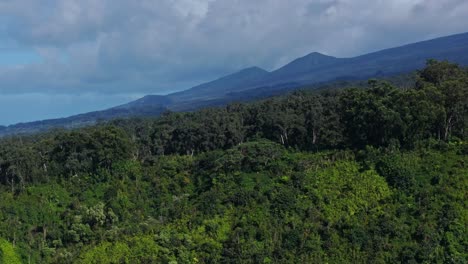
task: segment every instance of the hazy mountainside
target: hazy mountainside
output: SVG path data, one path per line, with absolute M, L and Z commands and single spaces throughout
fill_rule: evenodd
M 224 105 L 231 102 L 246 101 L 273 96 L 305 86 L 314 89 L 331 82 L 361 80 L 369 78 L 391 76 L 408 73 L 423 67 L 427 59 L 447 60 L 463 65 L 468 66 L 468 33 L 464 33 L 416 43 L 363 55 L 352 58 L 336 58 L 315 52 L 297 59 L 275 71 L 269 72 L 257 67 L 251 67 L 213 81 L 202 84 L 189 89 L 164 96 L 156 95 L 150 95 L 129 103 L 102 111 L 88 113 L 65 118 L 13 125 L 8 127 L 0 127 L 0 136 L 10 134 L 35 132 L 57 127 L 63 127 L 68 128 L 93 124 L 100 120 L 108 120 L 116 118 L 138 116 L 149 116 L 158 115 L 165 110 L 178 111 L 188 111 L 206 107 Z
M 204 100 L 217 98 L 225 96 L 229 92 L 241 90 L 249 85 L 253 82 L 257 81 L 264 77 L 268 75 L 267 71 L 257 67 L 251 67 L 240 71 L 230 75 L 223 77 L 211 82 L 205 83 L 184 91 L 171 94 L 166 96 L 174 101 L 181 101 Z
M 319 71 L 322 69 L 332 67 L 341 63 L 346 60 L 343 59 L 325 55 L 317 52 L 313 52 L 303 57 L 299 58 L 284 66 L 272 72 L 267 76 L 261 80 L 260 80 L 252 86 L 261 85 L 269 85 L 281 83 L 293 82 L 297 83 L 297 76 L 304 74 L 308 74 Z M 319 82 L 322 80 L 317 80 L 313 82 Z
M 159 106 L 164 108 L 172 104 L 172 100 L 166 96 L 154 95 L 148 95 L 136 100 L 131 102 L 127 104 L 122 105 L 109 109 L 110 110 L 136 109 L 140 108 L 144 108 L 156 106 Z
M 302 84 L 306 84 L 341 79 L 363 79 L 371 77 L 376 77 L 393 75 L 408 72 L 423 67 L 427 59 L 447 60 L 464 65 L 468 65 L 468 33 L 456 35 L 425 41 L 367 54 L 352 58 L 336 58 L 327 56 L 317 53 L 312 53 L 285 66 L 271 73 L 259 82 L 262 85 L 272 85 L 287 82 L 293 82 Z
M 35 133 L 45 131 L 56 128 L 68 128 L 66 129 L 81 127 L 95 124 L 101 121 L 110 120 L 117 118 L 137 117 L 157 116 L 168 109 L 158 104 L 153 104 L 143 105 L 136 107 L 131 107 L 135 102 L 101 111 L 97 111 L 71 116 L 71 117 L 39 121 L 24 123 L 20 123 L 6 127 L 0 127 L 0 136 L 25 133 Z

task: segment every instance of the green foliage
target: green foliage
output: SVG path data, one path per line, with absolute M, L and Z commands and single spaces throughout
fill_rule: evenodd
M 370 170 L 360 172 L 358 163 L 353 162 L 339 162 L 330 167 L 316 171 L 310 172 L 310 182 L 304 187 L 308 189 L 317 207 L 321 209 L 327 222 L 334 223 L 341 219 L 351 217 L 361 212 L 369 212 L 381 210 L 379 203 L 383 200 L 389 197 L 391 193 L 384 178 L 383 178 L 374 171 Z
M 168 263 L 176 258 L 172 255 L 172 257 L 168 249 L 158 245 L 153 236 L 137 236 L 139 237 L 126 238 L 114 243 L 107 242 L 103 242 L 98 245 L 85 249 L 78 259 L 77 263 L 83 263 L 90 264 L 94 263 L 98 264 L 113 263 Z
M 105 263 L 468 263 L 468 171 L 466 71 L 451 63 L 431 61 L 419 74 L 416 86 L 410 89 L 398 89 L 385 82 L 371 80 L 368 88 L 321 93 L 298 92 L 249 104 L 235 104 L 219 109 L 208 109 L 192 113 L 168 113 L 155 120 L 120 120 L 110 124 L 70 131 L 58 131 L 36 136 L 7 138 L 0 141 L 0 238 L 0 259 L 5 263 Z
M 16 251 L 13 245 L 12 245 L 7 241 L 3 239 L 0 239 L 0 263 L 11 264 L 20 264 L 22 263 L 16 252 Z

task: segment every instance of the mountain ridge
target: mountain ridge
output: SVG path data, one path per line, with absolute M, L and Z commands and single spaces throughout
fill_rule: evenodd
M 231 91 L 237 87 L 244 85 L 259 78 L 264 75 L 268 74 L 270 72 L 258 67 L 254 66 L 252 67 L 244 68 L 234 73 L 221 77 L 210 82 L 204 83 L 183 91 L 174 93 L 168 95 L 166 96 L 176 101 L 181 101 L 189 99 L 193 100 L 195 98 L 199 98 L 210 99 L 209 97 L 226 93 Z M 205 93 L 210 93 L 210 96 L 198 96 L 200 92 Z
M 391 75 L 403 73 L 423 67 L 427 59 L 447 60 L 464 65 L 468 65 L 468 33 L 459 34 L 448 36 L 412 43 L 401 46 L 377 51 L 349 58 L 335 58 L 333 63 L 323 65 L 319 68 L 315 68 L 314 71 L 297 72 L 289 76 L 278 75 L 278 70 L 297 66 L 293 64 L 298 60 L 296 60 L 271 73 L 263 82 L 263 84 L 274 85 L 283 82 L 288 82 L 293 81 L 305 85 L 310 83 L 328 81 L 348 76 L 354 76 L 354 78 L 368 78 L 377 75 Z
M 407 73 L 423 67 L 427 59 L 448 60 L 468 67 L 468 32 L 412 43 L 397 47 L 377 51 L 349 58 L 339 58 L 316 52 L 312 52 L 270 72 L 256 66 L 245 68 L 233 73 L 193 87 L 186 90 L 165 95 L 148 95 L 129 103 L 103 110 L 62 118 L 24 123 L 4 127 L 0 127 L 0 136 L 9 134 L 35 132 L 41 131 L 56 127 L 72 128 L 95 123 L 101 120 L 108 120 L 116 118 L 124 118 L 136 116 L 157 116 L 166 110 L 177 111 L 189 111 L 204 107 L 223 105 L 235 101 L 242 101 L 260 98 L 289 91 L 302 86 L 339 80 L 361 80 L 370 78 L 390 76 Z

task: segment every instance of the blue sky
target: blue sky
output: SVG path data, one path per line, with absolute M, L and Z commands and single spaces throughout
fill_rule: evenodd
M 41 61 L 41 56 L 34 51 L 35 50 L 27 51 L 11 51 L 7 50 L 5 51 L 0 51 L 0 66 L 11 66 L 28 64 L 35 63 L 40 63 Z
M 293 59 L 315 51 L 334 56 L 347 57 L 418 41 L 468 31 L 468 1 L 462 0 L 218 0 L 0 0 L 0 125 L 59 117 L 106 108 L 132 100 L 146 94 L 162 94 L 189 88 L 194 85 L 254 65 L 270 70 L 277 68 Z

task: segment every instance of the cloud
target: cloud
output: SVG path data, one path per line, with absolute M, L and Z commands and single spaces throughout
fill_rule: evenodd
M 270 70 L 279 67 L 297 57 L 316 51 L 331 55 L 346 57 L 421 40 L 466 31 L 468 24 L 468 2 L 464 0 L 304 0 L 230 0 L 41 0 L 0 0 L 0 56 L 3 48 L 12 54 L 37 54 L 41 57 L 28 63 L 0 65 L 0 94 L 104 94 L 165 93 L 186 88 L 245 67 L 256 65 Z

